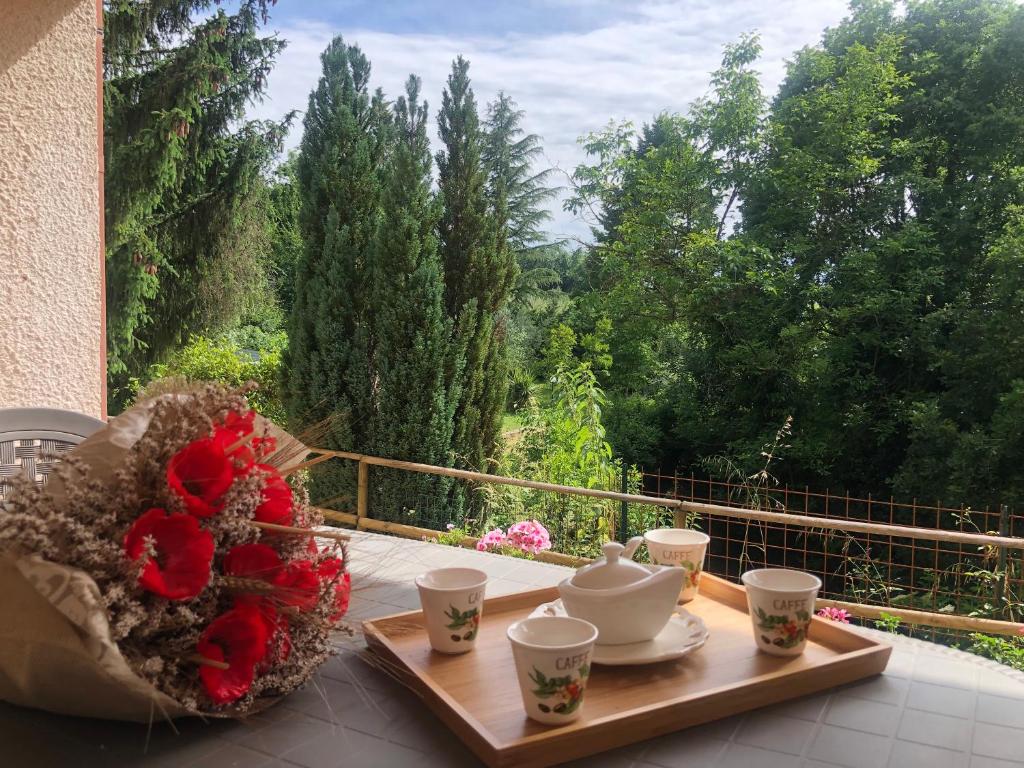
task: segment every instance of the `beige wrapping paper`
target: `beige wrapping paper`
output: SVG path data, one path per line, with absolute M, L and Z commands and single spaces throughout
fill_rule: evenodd
M 0 561 L 0 674 L 0 700 L 64 714 L 143 722 L 193 714 L 131 671 L 111 637 L 97 584 L 83 571 L 37 559 L 2 557 Z
M 0 700 L 63 714 L 143 722 L 196 714 L 133 673 L 110 635 L 108 620 L 98 586 L 88 574 L 73 567 L 47 562 L 36 556 L 18 557 L 0 552 Z M 73 450 L 91 468 L 90 476 L 104 483 L 111 483 L 124 455 L 144 433 L 150 422 L 153 400 L 143 402 L 110 421 L 108 425 Z M 296 457 L 307 453 L 303 445 L 271 423 L 258 418 L 257 432 L 267 425 L 278 442 L 277 456 Z M 56 475 L 46 488 L 46 495 L 59 501 L 64 495 L 61 479 Z

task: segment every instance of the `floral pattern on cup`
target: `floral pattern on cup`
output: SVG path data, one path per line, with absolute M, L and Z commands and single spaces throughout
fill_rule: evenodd
M 480 620 L 479 608 L 474 607 L 462 612 L 452 604 L 445 613 L 450 622 L 445 626 L 450 630 L 455 630 L 450 637 L 453 642 L 472 641 L 476 636 Z M 463 632 L 466 627 L 470 628 Z
M 746 590 L 750 617 L 755 641 L 760 651 L 777 656 L 795 656 L 803 653 L 806 647 L 817 595 L 821 587 L 821 579 L 811 574 L 791 569 L 771 568 L 749 570 L 741 575 L 741 580 Z
M 796 610 L 795 618 L 789 614 L 775 615 L 767 614 L 759 605 L 755 612 L 757 627 L 762 632 L 761 639 L 764 643 L 785 649 L 793 648 L 802 644 L 806 638 L 811 621 L 811 615 L 808 611 Z
M 696 597 L 707 547 L 710 540 L 708 536 L 702 532 L 689 529 L 654 529 L 646 532 L 644 536 L 652 562 L 658 565 L 683 568 L 688 572 L 680 596 L 680 602 L 688 602 Z
M 677 563 L 678 567 L 684 567 L 687 571 L 686 588 L 697 588 L 699 583 L 699 579 L 701 572 L 701 565 L 688 560 L 684 560 Z
M 594 644 L 598 636 L 598 628 L 591 623 L 574 617 L 542 615 L 519 620 L 510 625 L 507 630 L 525 714 L 533 720 L 548 725 L 560 726 L 574 721 L 582 716 L 585 688 L 589 681 Z
M 423 611 L 424 622 L 431 647 L 438 652 L 452 654 L 462 654 L 472 650 L 481 627 L 487 574 L 476 569 L 456 568 L 435 569 L 417 577 L 416 582 Z
M 582 705 L 584 694 L 585 684 L 590 672 L 590 665 L 585 663 L 573 674 L 556 677 L 548 677 L 534 666 L 529 676 L 535 687 L 531 692 L 539 699 L 538 708 L 544 714 L 550 713 L 567 716 L 572 715 Z M 556 698 L 557 702 L 549 701 Z

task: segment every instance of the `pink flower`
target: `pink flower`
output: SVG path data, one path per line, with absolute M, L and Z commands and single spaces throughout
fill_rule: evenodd
M 484 534 L 476 545 L 477 550 L 482 551 L 487 551 L 493 549 L 499 549 L 506 544 L 506 538 L 504 533 L 501 528 L 496 528 Z
M 510 526 L 507 534 L 500 528 L 496 528 L 484 534 L 477 544 L 477 549 L 481 551 L 496 550 L 506 547 L 511 547 L 526 553 L 535 555 L 540 552 L 551 548 L 550 535 L 546 528 L 536 520 L 518 522 Z
M 447 530 L 450 531 L 454 529 L 456 524 L 449 522 L 446 527 Z
M 514 523 L 508 530 L 507 539 L 507 544 L 530 554 L 537 554 L 541 551 L 551 549 L 550 535 L 546 528 L 539 522 L 535 520 Z
M 851 615 L 849 612 L 843 609 L 828 606 L 820 609 L 817 613 L 818 616 L 822 618 L 841 623 L 848 623 Z

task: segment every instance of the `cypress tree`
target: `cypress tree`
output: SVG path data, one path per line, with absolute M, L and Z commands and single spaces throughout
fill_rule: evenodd
M 458 370 L 459 364 L 451 347 L 451 321 L 444 311 L 444 283 L 437 248 L 438 205 L 431 192 L 431 158 L 426 130 L 428 104 L 419 101 L 421 79 L 410 75 L 406 85 L 406 96 L 399 97 L 394 107 L 396 142 L 383 195 L 382 210 L 373 247 L 372 321 L 374 344 L 373 368 L 376 409 L 372 424 L 372 452 L 377 455 L 431 464 L 450 464 L 455 401 L 445 369 Z M 383 469 L 374 469 L 374 516 L 393 519 L 405 508 L 425 514 L 431 504 L 446 498 L 449 484 L 441 477 Z
M 487 171 L 481 159 L 483 137 L 468 74 L 469 63 L 460 56 L 453 63 L 438 118 L 439 135 L 445 149 L 437 154 L 439 192 L 443 207 L 439 227 L 440 251 L 445 277 L 445 306 L 454 326 L 457 345 L 466 365 L 454 380 L 460 393 L 456 408 L 453 447 L 457 462 L 474 469 L 486 469 L 498 441 L 507 388 L 507 305 L 516 274 L 514 257 L 507 243 L 507 194 L 490 199 L 487 193 Z
M 108 368 L 111 411 L 118 411 L 128 396 L 128 378 L 137 376 L 194 333 L 216 333 L 238 320 L 248 300 L 263 288 L 262 261 L 265 240 L 256 196 L 250 195 L 278 149 L 286 123 L 243 121 L 245 106 L 262 95 L 266 76 L 284 42 L 257 34 L 267 17 L 268 0 L 241 0 L 233 14 L 221 10 L 203 19 L 209 0 L 162 0 L 150 3 L 124 2 L 104 4 L 104 111 Z
M 285 399 L 292 430 L 315 428 L 317 440 L 329 448 L 367 452 L 373 408 L 371 389 L 372 340 L 367 318 L 370 270 L 368 261 L 379 214 L 381 192 L 380 173 L 389 142 L 390 116 L 381 93 L 369 94 L 370 63 L 358 48 L 336 37 L 321 55 L 322 75 L 309 100 L 296 172 L 301 200 L 300 224 L 306 249 L 297 266 L 287 354 Z M 353 468 L 333 465 L 314 475 L 311 492 L 322 502 L 352 493 Z

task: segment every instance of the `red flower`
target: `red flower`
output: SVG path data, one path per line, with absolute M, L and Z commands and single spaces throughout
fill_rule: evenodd
M 311 610 L 316 607 L 319 600 L 321 586 L 318 574 L 314 569 L 312 561 L 302 560 L 289 563 L 275 581 L 276 589 L 275 596 L 281 603 L 297 607 L 301 610 Z
M 137 519 L 125 536 L 124 547 L 127 557 L 134 562 L 146 554 L 146 540 L 151 539 L 156 555 L 147 559 L 139 577 L 139 585 L 144 589 L 171 600 L 185 600 L 197 596 L 208 583 L 215 542 L 210 532 L 201 530 L 197 518 L 187 514 L 169 514 L 162 508 L 152 508 Z
M 280 556 L 273 548 L 265 544 L 254 543 L 235 546 L 224 556 L 222 565 L 225 575 L 263 580 L 273 584 L 282 572 L 282 562 Z
M 331 558 L 323 562 L 318 566 L 317 573 L 322 582 L 336 579 L 335 584 L 335 612 L 330 616 L 331 621 L 339 621 L 347 611 L 349 605 L 351 592 L 351 575 L 347 572 L 341 573 L 343 566 L 343 561 L 339 558 Z
M 269 631 L 267 623 L 259 609 L 249 604 L 236 607 L 216 618 L 201 635 L 197 648 L 199 654 L 214 661 L 225 662 L 230 666 L 227 670 L 205 665 L 200 666 L 199 675 L 208 696 L 216 704 L 226 704 L 238 699 L 250 689 L 255 673 L 255 668 L 264 658 L 267 652 Z
M 235 474 L 231 459 L 225 453 L 223 444 L 215 438 L 205 438 L 191 442 L 171 458 L 167 470 L 167 480 L 170 486 L 183 500 L 189 512 L 199 517 L 209 517 L 219 512 L 223 507 L 222 496 L 232 484 Z
M 268 637 L 265 656 L 258 668 L 259 673 L 264 673 L 268 671 L 274 666 L 285 662 L 289 657 L 292 649 L 289 624 L 286 616 L 279 613 L 269 601 L 263 600 L 256 604 L 267 627 Z
M 255 412 L 250 410 L 241 415 L 235 412 L 229 412 L 223 423 L 215 427 L 215 439 L 221 441 L 226 450 L 243 438 L 250 436 L 254 430 Z M 272 437 L 254 437 L 228 453 L 238 464 L 237 468 L 239 472 L 244 472 L 251 468 L 258 458 L 263 458 L 276 450 L 276 440 Z
M 233 411 L 229 412 L 222 423 L 222 427 L 235 433 L 236 438 L 240 438 L 245 436 L 252 432 L 254 428 L 255 412 L 250 410 L 241 415 Z
M 293 521 L 292 511 L 293 501 L 293 491 L 284 478 L 280 476 L 276 469 L 267 465 L 259 464 L 258 468 L 267 472 L 267 481 L 262 491 L 262 502 L 255 510 L 254 519 L 259 522 L 273 523 L 279 525 L 291 525 Z

